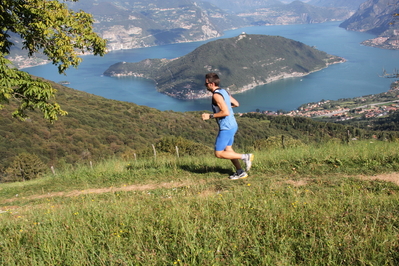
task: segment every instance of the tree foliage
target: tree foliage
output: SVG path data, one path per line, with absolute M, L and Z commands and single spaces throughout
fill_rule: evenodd
M 6 170 L 6 176 L 5 181 L 24 181 L 31 180 L 37 178 L 40 174 L 45 173 L 47 169 L 45 165 L 38 156 L 31 154 L 26 153 L 22 153 L 16 156 L 10 166 Z
M 18 101 L 18 107 L 13 116 L 23 119 L 27 117 L 26 110 L 39 109 L 43 114 L 44 118 L 52 122 L 57 119 L 57 116 L 67 114 L 57 103 L 53 101 L 56 91 L 49 83 L 37 78 L 33 78 L 28 74 L 13 67 L 10 61 L 5 58 L 14 44 L 10 40 L 10 34 L 14 33 L 22 38 L 22 48 L 27 50 L 29 57 L 38 52 L 43 52 L 58 68 L 59 73 L 64 73 L 70 66 L 77 67 L 81 61 L 80 54 L 89 53 L 101 56 L 105 54 L 106 42 L 95 33 L 92 26 L 94 21 L 93 16 L 82 11 L 78 12 L 69 9 L 66 4 L 55 0 L 3 0 L 0 9 L 0 109 L 4 107 L 3 103 L 8 103 L 13 99 Z
M 300 140 L 294 138 L 288 135 L 283 135 L 279 136 L 270 136 L 269 138 L 256 140 L 254 143 L 254 148 L 257 150 L 264 150 L 278 148 L 287 148 L 296 147 L 304 145 L 304 143 Z
M 177 137 L 173 135 L 171 136 L 166 136 L 161 138 L 158 142 L 153 145 L 157 152 L 171 154 L 175 154 L 181 156 L 197 156 L 207 154 L 213 155 L 213 150 L 212 148 L 201 143 L 196 142 L 182 137 L 181 136 Z M 153 152 L 151 148 L 147 148 L 139 152 L 140 156 L 152 156 Z

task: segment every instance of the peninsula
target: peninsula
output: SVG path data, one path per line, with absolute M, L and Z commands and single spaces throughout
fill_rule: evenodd
M 203 86 L 203 77 L 206 72 L 216 72 L 221 75 L 223 82 L 221 86 L 229 89 L 232 94 L 242 92 L 273 81 L 286 78 L 304 76 L 327 67 L 332 64 L 345 62 L 343 58 L 326 53 L 297 41 L 278 36 L 260 35 L 252 35 L 243 33 L 236 37 L 216 40 L 202 45 L 187 55 L 174 59 L 147 59 L 136 63 L 120 62 L 111 66 L 105 71 L 104 75 L 116 77 L 131 76 L 140 77 L 154 80 L 158 91 L 172 97 L 185 100 L 203 98 L 210 96 Z

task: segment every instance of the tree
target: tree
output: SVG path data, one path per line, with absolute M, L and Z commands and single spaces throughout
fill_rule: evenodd
M 6 175 L 5 181 L 12 181 L 10 182 L 31 180 L 37 178 L 47 170 L 45 165 L 40 159 L 37 155 L 25 153 L 22 153 L 16 156 L 10 166 L 6 170 L 7 177 Z
M 58 115 L 64 115 L 68 114 L 53 100 L 57 91 L 49 83 L 38 78 L 34 78 L 25 72 L 17 70 L 6 57 L 14 44 L 10 40 L 10 34 L 14 33 L 23 39 L 22 48 L 27 50 L 29 57 L 38 52 L 42 52 L 57 66 L 60 74 L 64 74 L 69 67 L 77 67 L 81 61 L 80 54 L 88 53 L 103 56 L 106 50 L 106 41 L 99 37 L 93 30 L 92 25 L 94 21 L 93 16 L 82 11 L 76 12 L 68 8 L 65 3 L 61 3 L 56 0 L 2 0 L 0 8 L 0 109 L 4 108 L 4 104 L 8 104 L 13 99 L 18 102 L 17 109 L 12 115 L 23 120 L 27 117 L 26 110 L 38 109 L 43 113 L 43 117 L 51 122 L 57 119 Z M 77 0 L 63 0 L 76 2 Z

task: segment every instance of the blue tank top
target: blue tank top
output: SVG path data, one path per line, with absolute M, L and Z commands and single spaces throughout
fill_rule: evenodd
M 226 90 L 222 89 L 218 89 L 213 92 L 219 94 L 223 97 L 229 111 L 229 115 L 225 117 L 217 118 L 216 119 L 217 122 L 219 126 L 219 130 L 228 130 L 236 128 L 238 127 L 236 120 L 234 116 L 234 113 L 231 105 L 230 96 Z M 212 102 L 212 108 L 214 113 L 218 113 L 220 110 L 220 108 Z

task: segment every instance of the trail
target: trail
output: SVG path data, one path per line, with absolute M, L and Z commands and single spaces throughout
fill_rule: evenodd
M 144 191 L 157 189 L 162 188 L 171 188 L 182 187 L 192 185 L 195 183 L 193 182 L 175 182 L 171 181 L 173 182 L 168 182 L 157 184 L 132 185 L 126 185 L 122 187 L 115 187 L 99 188 L 80 190 L 75 190 L 67 192 L 54 192 L 38 195 L 33 195 L 26 197 L 20 197 L 16 196 L 13 198 L 4 200 L 0 202 L 2 204 L 6 203 L 10 203 L 14 201 L 22 199 L 27 200 L 41 199 L 45 198 L 62 197 L 74 197 L 82 195 L 93 194 L 109 193 L 121 191 Z M 198 184 L 198 180 L 197 182 L 195 184 Z
M 7 204 L 20 199 L 29 200 L 58 197 L 74 197 L 82 195 L 93 194 L 109 193 L 121 191 L 148 191 L 156 189 L 165 188 L 174 188 L 194 185 L 198 185 L 198 180 L 195 182 L 166 182 L 158 184 L 129 185 L 126 185 L 122 187 L 116 187 L 98 188 L 82 190 L 75 190 L 67 192 L 54 192 L 38 195 L 33 195 L 26 197 L 15 197 L 1 201 L 0 204 Z M 377 175 L 373 176 L 354 176 L 363 180 L 378 180 L 391 182 L 399 186 L 399 172 L 390 173 Z M 299 181 L 287 180 L 286 183 L 289 183 L 295 186 L 301 186 L 306 185 L 307 181 Z M 202 182 L 208 182 L 203 180 Z
M 399 173 L 397 172 L 393 172 L 395 173 L 390 173 L 377 175 L 373 176 L 361 176 L 358 178 L 365 180 L 378 180 L 390 182 L 394 183 L 397 185 L 399 185 Z

